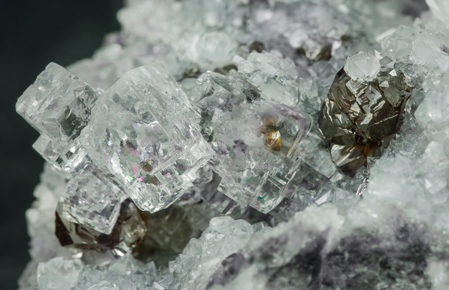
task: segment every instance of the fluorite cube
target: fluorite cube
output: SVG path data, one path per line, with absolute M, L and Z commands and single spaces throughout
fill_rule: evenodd
M 300 162 L 298 158 L 304 153 L 298 145 L 301 141 L 305 139 L 311 127 L 311 119 L 296 108 L 268 102 L 264 102 L 246 107 L 242 115 L 242 120 L 227 121 L 220 130 L 215 130 L 217 140 L 214 144 L 218 149 L 216 170 L 222 179 L 218 190 L 243 205 L 249 205 L 264 213 L 268 213 L 280 203 L 282 199 L 296 190 L 291 183 L 296 174 L 296 169 Z M 247 125 L 238 125 L 242 123 Z
M 61 217 L 70 222 L 84 225 L 104 234 L 110 234 L 115 224 L 120 211 L 120 204 L 127 198 L 126 194 L 113 184 L 101 176 L 101 172 L 93 170 L 93 166 L 74 177 L 69 181 L 65 195 L 59 201 L 59 206 Z
M 195 104 L 202 115 L 201 125 L 205 136 L 211 143 L 216 153 L 214 165 L 214 169 L 221 178 L 218 191 L 234 200 L 244 207 L 251 206 L 262 212 L 267 213 L 276 207 L 286 196 L 297 190 L 292 184 L 300 159 L 304 153 L 303 147 L 297 145 L 306 138 L 311 128 L 311 118 L 297 108 L 273 102 L 260 95 L 259 89 L 250 83 L 248 78 L 239 73 L 232 73 L 226 77 L 209 72 L 202 75 L 198 80 L 199 90 L 193 92 L 193 98 L 198 100 Z
M 16 105 L 17 112 L 35 128 L 41 135 L 33 147 L 49 162 L 63 169 L 67 172 L 75 172 L 80 170 L 85 167 L 88 162 L 85 151 L 81 149 L 77 138 L 80 134 L 81 130 L 87 125 L 90 119 L 91 110 L 98 97 L 97 93 L 88 85 L 66 70 L 62 67 L 54 63 L 50 63 L 42 73 L 37 78 L 34 84 L 29 87 L 19 99 Z
M 193 110 L 185 94 L 165 68 L 159 64 L 135 69 L 128 72 L 109 89 L 101 97 L 92 111 L 92 119 L 88 127 L 83 130 L 81 136 L 81 142 L 88 153 L 94 164 L 105 169 L 111 173 L 116 183 L 125 190 L 137 205 L 143 210 L 154 212 L 167 207 L 171 204 L 187 190 L 197 175 L 196 171 L 209 160 L 213 152 L 209 145 L 204 141 L 194 121 L 199 118 Z

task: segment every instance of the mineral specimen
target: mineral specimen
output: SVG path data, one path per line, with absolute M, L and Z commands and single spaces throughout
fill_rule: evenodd
M 102 191 L 98 187 L 109 187 L 113 185 L 100 185 L 105 178 L 117 185 L 119 189 L 111 189 L 111 192 L 125 191 L 141 209 L 153 212 L 167 207 L 183 194 L 195 178 L 195 171 L 210 159 L 212 150 L 201 137 L 194 124 L 195 115 L 185 95 L 165 69 L 157 65 L 133 70 L 126 74 L 97 100 L 98 96 L 90 87 L 57 65 L 51 63 L 18 101 L 17 110 L 43 134 L 35 144 L 35 148 L 49 161 L 71 174 L 85 170 L 95 171 L 99 175 L 105 176 L 88 185 L 79 184 L 75 186 L 86 186 L 89 190 Z M 84 192 L 69 186 L 68 199 L 84 199 Z M 98 208 L 104 207 L 104 199 L 91 198 L 91 202 L 98 202 Z M 41 116 L 47 111 L 51 111 L 50 115 Z M 37 106 L 39 110 L 31 110 Z M 172 117 L 179 114 L 177 118 Z
M 323 105 L 318 123 L 323 136 L 330 142 L 330 148 L 332 159 L 343 172 L 351 176 L 361 167 L 366 166 L 368 157 L 380 157 L 391 139 L 401 126 L 406 102 L 411 96 L 412 86 L 409 79 L 405 76 L 400 67 L 392 59 L 385 57 L 379 60 L 371 54 L 362 52 L 349 58 L 344 68 L 338 72 L 328 94 L 328 98 Z
M 35 192 L 36 201 L 27 212 L 32 259 L 19 282 L 21 289 L 212 289 L 427 289 L 446 290 L 449 283 L 448 219 L 449 133 L 448 127 L 449 39 L 447 8 L 442 1 L 429 0 L 430 13 L 415 8 L 426 6 L 416 1 L 290 0 L 193 0 L 175 1 L 129 0 L 118 16 L 124 31 L 110 35 L 93 57 L 73 64 L 67 70 L 51 63 L 17 102 L 17 111 L 42 134 L 33 147 L 48 161 Z

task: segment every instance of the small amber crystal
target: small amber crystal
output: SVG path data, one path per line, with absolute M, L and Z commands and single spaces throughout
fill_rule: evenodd
M 265 134 L 265 144 L 271 151 L 276 152 L 280 151 L 282 146 L 282 138 L 280 132 L 276 130 L 273 130 Z

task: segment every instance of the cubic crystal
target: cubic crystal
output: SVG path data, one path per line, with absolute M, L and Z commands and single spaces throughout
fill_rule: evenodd
M 201 89 L 195 98 L 199 100 L 196 104 L 202 115 L 201 125 L 205 134 L 216 152 L 214 169 L 222 179 L 217 190 L 230 197 L 244 207 L 249 205 L 266 214 L 279 204 L 286 195 L 296 190 L 289 185 L 295 174 L 295 169 L 298 165 L 297 159 L 304 154 L 298 145 L 307 135 L 311 127 L 311 121 L 309 117 L 298 109 L 281 104 L 272 103 L 259 96 L 259 89 L 248 84 L 249 80 L 240 74 L 234 73 L 227 77 L 208 72 L 197 79 Z
M 34 84 L 29 87 L 19 99 L 16 105 L 17 112 L 35 128 L 41 135 L 33 146 L 47 161 L 63 169 L 68 172 L 75 172 L 83 169 L 88 162 L 85 151 L 80 146 L 78 139 L 82 129 L 88 124 L 91 116 L 91 110 L 95 103 L 98 97 L 97 93 L 88 85 L 57 64 L 50 63 L 42 73 L 37 78 Z
M 124 29 L 107 36 L 103 46 L 91 57 L 68 67 L 71 73 L 52 63 L 18 101 L 17 110 L 42 133 L 33 147 L 49 160 L 34 193 L 36 200 L 26 214 L 31 239 L 31 260 L 19 281 L 20 289 L 168 289 L 255 289 L 431 289 L 446 290 L 449 279 L 448 253 L 449 171 L 449 93 L 449 33 L 445 1 L 429 0 L 430 12 L 423 1 L 283 0 L 127 0 L 118 17 Z M 74 77 L 72 73 L 86 81 L 92 87 Z M 152 63 L 161 61 L 167 69 Z
M 97 176 L 101 176 L 101 173 L 95 171 L 96 177 L 89 169 L 73 177 L 69 182 L 66 194 L 60 199 L 59 206 L 61 215 L 65 220 L 90 227 L 95 230 L 104 234 L 110 234 L 115 224 L 120 211 L 120 205 L 127 197 L 119 188 L 103 177 L 101 181 Z
M 95 117 L 83 131 L 80 137 L 84 148 L 88 148 L 90 159 L 100 167 L 104 167 L 112 174 L 114 179 L 127 193 L 133 200 L 139 208 L 147 211 L 154 212 L 167 207 L 183 194 L 196 177 L 196 171 L 211 158 L 212 150 L 202 137 L 194 122 L 196 117 L 185 94 L 176 82 L 162 66 L 156 65 L 139 68 L 128 72 L 106 92 L 101 96 L 91 113 Z

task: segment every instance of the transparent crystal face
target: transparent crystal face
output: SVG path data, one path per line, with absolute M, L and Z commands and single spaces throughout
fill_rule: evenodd
M 110 232 L 117 215 L 117 207 L 126 195 L 131 197 L 140 208 L 147 211 L 154 212 L 167 207 L 188 190 L 197 176 L 196 171 L 211 158 L 213 151 L 200 134 L 197 123 L 199 117 L 193 110 L 185 94 L 165 68 L 160 65 L 142 67 L 128 72 L 98 99 L 98 95 L 86 84 L 56 64 L 50 64 L 17 102 L 17 111 L 42 133 L 33 147 L 51 163 L 65 171 L 74 174 L 68 190 L 61 205 L 68 220 L 83 224 L 103 233 Z
M 380 64 L 378 59 L 374 56 L 369 53 L 359 52 L 359 53 L 348 58 L 344 68 L 345 71 L 352 79 L 362 81 L 372 81 L 376 77 L 380 70 Z
M 129 195 L 141 209 L 154 212 L 167 207 L 185 192 L 196 177 L 196 171 L 211 158 L 212 151 L 208 144 L 204 141 L 194 122 L 196 116 L 189 103 L 186 96 L 166 70 L 161 66 L 142 67 L 128 72 L 108 90 L 104 93 L 92 112 L 92 116 L 99 116 L 92 120 L 87 128 L 82 132 L 81 139 L 84 148 L 88 148 L 89 156 L 95 164 L 107 168 L 118 184 L 126 190 Z
M 302 152 L 297 150 L 297 146 L 307 134 L 310 129 L 309 119 L 293 108 L 281 105 L 277 105 L 268 103 L 261 106 L 253 105 L 251 110 L 245 111 L 245 122 L 259 124 L 258 128 L 252 132 L 246 127 L 239 127 L 237 123 L 229 122 L 220 125 L 230 131 L 233 130 L 233 137 L 240 135 L 241 139 L 234 139 L 232 143 L 220 137 L 220 133 L 226 134 L 227 131 L 216 130 L 216 138 L 220 140 L 214 143 L 217 147 L 225 145 L 227 152 L 216 157 L 219 162 L 216 168 L 219 175 L 223 178 L 219 187 L 219 191 L 244 205 L 250 205 L 263 213 L 267 213 L 276 207 L 287 194 L 291 194 L 295 189 L 290 183 L 296 174 L 294 170 L 299 162 L 297 159 Z
M 116 186 L 104 179 L 101 180 L 88 169 L 73 178 L 69 181 L 65 195 L 61 198 L 59 207 L 62 218 L 71 222 L 88 226 L 97 231 L 104 234 L 110 234 L 115 224 L 120 211 L 120 205 L 126 198 L 126 194 Z M 101 172 L 94 172 L 97 176 Z
M 306 137 L 311 127 L 311 119 L 299 109 L 271 102 L 261 98 L 259 91 L 243 74 L 233 73 L 227 77 L 208 72 L 198 79 L 199 88 L 193 93 L 194 98 L 198 100 L 196 104 L 202 116 L 201 124 L 203 136 L 210 141 L 216 153 L 214 169 L 221 178 L 218 191 L 230 197 L 244 207 L 250 205 L 264 213 L 271 211 L 280 203 L 287 193 L 292 193 L 295 189 L 289 185 L 295 174 L 294 170 L 298 163 L 297 159 L 305 152 L 297 146 Z
M 238 67 L 239 72 L 246 75 L 252 84 L 256 86 L 260 89 L 260 93 L 263 98 L 272 102 L 284 104 L 290 106 L 296 106 L 298 101 L 298 96 L 299 94 L 297 85 L 295 81 L 297 74 L 294 64 L 289 58 L 283 59 L 272 53 L 264 52 L 262 53 L 253 53 L 249 54 L 248 58 L 239 62 Z
M 34 194 L 37 199 L 27 213 L 33 258 L 21 280 L 20 289 L 348 289 L 447 289 L 449 278 L 447 242 L 448 224 L 449 122 L 449 31 L 442 22 L 449 20 L 443 0 L 427 1 L 436 17 L 427 12 L 419 19 L 402 16 L 410 5 L 425 5 L 425 0 L 375 1 L 332 0 L 186 0 L 180 1 L 128 0 L 119 16 L 123 30 L 110 36 L 92 58 L 81 60 L 71 71 L 97 89 L 99 101 L 91 110 L 90 121 L 84 126 L 65 109 L 53 118 L 55 123 L 68 142 L 47 132 L 33 146 L 66 173 L 47 167 Z M 166 207 L 177 194 L 186 191 L 173 205 L 145 217 L 129 199 L 124 215 L 119 215 L 110 234 L 96 231 L 102 227 L 107 230 L 113 219 L 119 193 L 130 194 L 150 208 Z M 128 70 L 156 61 L 163 62 L 188 95 L 194 111 L 189 110 L 188 101 L 173 102 L 172 96 L 182 97 L 173 88 L 170 78 L 148 68 L 131 72 L 119 80 Z M 194 163 L 204 157 L 204 150 L 195 151 L 194 144 L 201 148 L 206 142 L 212 147 L 211 158 L 192 175 Z M 54 211 L 61 197 L 67 209 L 55 220 Z M 110 181 L 119 191 L 110 191 L 101 184 Z M 310 114 L 312 127 L 306 135 L 308 117 L 303 112 Z M 76 247 L 59 247 L 55 234 L 62 244 Z M 71 85 L 74 80 L 69 77 L 64 82 Z M 210 227 L 198 225 L 211 221 Z M 344 176 L 339 168 L 353 176 Z M 356 51 L 369 50 L 373 55 Z
M 449 19 L 447 0 L 354 1 L 350 0 L 166 0 L 128 0 L 119 16 L 123 30 L 110 36 L 92 58 L 80 61 L 72 71 L 98 90 L 98 110 L 91 108 L 90 122 L 84 124 L 62 107 L 55 116 L 50 106 L 45 109 L 51 118 L 34 147 L 66 173 L 47 166 L 34 193 L 37 200 L 27 212 L 32 259 L 21 279 L 20 289 L 228 289 L 432 289 L 447 290 L 449 283 L 448 247 L 449 177 L 449 31 L 444 23 Z M 112 224 L 119 192 L 131 194 L 148 208 L 166 207 L 177 194 L 188 190 L 170 207 L 145 217 L 129 198 L 109 234 L 95 230 Z M 188 109 L 189 105 L 173 88 L 170 78 L 149 68 L 131 72 L 107 91 L 128 70 L 160 60 L 181 84 L 196 112 Z M 427 2 L 431 8 L 418 20 L 403 16 L 410 5 L 423 5 Z M 191 175 L 195 162 L 204 157 L 206 141 L 212 148 L 212 158 Z M 44 84 L 49 98 L 61 103 L 65 97 L 55 97 L 51 84 Z M 54 211 L 61 197 L 67 210 L 59 212 L 55 223 Z M 308 117 L 302 111 L 312 115 L 312 127 L 305 137 Z M 119 191 L 103 188 L 104 181 L 110 181 Z M 65 92 L 55 75 L 55 91 Z M 32 93 L 28 105 L 31 115 L 35 111 Z M 77 79 L 67 77 L 64 82 L 68 89 Z M 58 128 L 63 139 L 53 134 L 53 126 Z M 67 104 L 76 107 L 73 94 Z M 86 131 L 88 141 L 80 140 Z M 345 176 L 336 169 L 355 176 Z M 172 95 L 182 98 L 173 102 Z
M 88 162 L 85 151 L 81 149 L 77 139 L 81 131 L 89 122 L 92 108 L 98 97 L 95 91 L 84 82 L 80 80 L 62 67 L 51 62 L 42 73 L 37 78 L 34 84 L 29 87 L 19 99 L 16 105 L 17 112 L 34 127 L 38 130 L 41 135 L 33 147 L 49 162 L 63 169 L 67 172 L 75 172 L 81 170 Z

